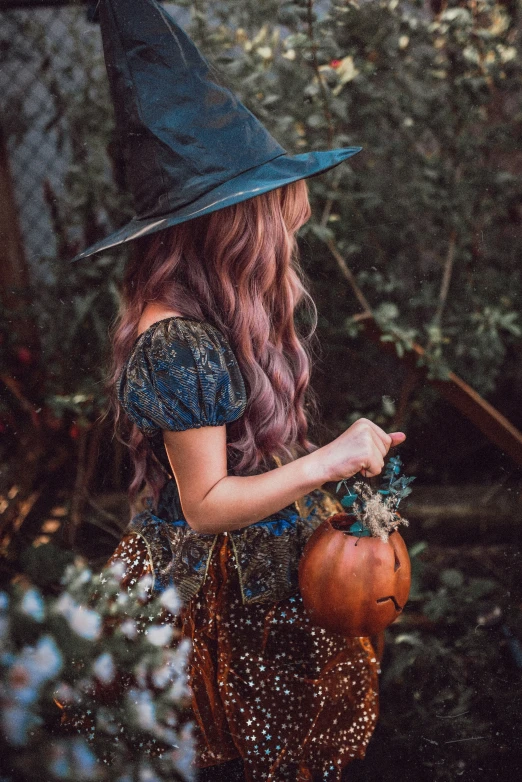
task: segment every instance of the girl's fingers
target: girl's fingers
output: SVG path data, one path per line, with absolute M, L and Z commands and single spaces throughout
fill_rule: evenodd
M 367 466 L 360 470 L 362 476 L 366 478 L 374 477 L 380 474 L 384 466 L 384 461 L 381 455 L 376 453 L 374 457 L 368 460 Z
M 368 420 L 368 424 L 369 423 L 372 430 L 388 449 L 390 448 L 392 443 L 391 436 L 388 434 L 380 427 L 372 421 Z
M 373 429 L 370 431 L 373 443 L 383 457 L 388 453 L 389 447 L 383 441 L 378 434 L 377 435 Z
M 391 447 L 393 447 L 400 444 L 405 441 L 406 437 L 405 433 L 399 432 L 394 432 L 389 434 L 392 440 Z

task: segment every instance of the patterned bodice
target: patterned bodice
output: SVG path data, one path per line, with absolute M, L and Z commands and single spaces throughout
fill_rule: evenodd
M 146 541 L 154 573 L 154 588 L 160 591 L 174 584 L 185 601 L 196 594 L 205 579 L 209 561 L 218 536 L 198 533 L 189 526 L 184 518 L 178 490 L 163 445 L 163 430 L 178 431 L 206 426 L 217 426 L 231 423 L 243 415 L 247 402 L 246 389 L 237 361 L 225 337 L 211 324 L 188 318 L 170 317 L 154 324 L 137 338 L 118 382 L 119 401 L 129 417 L 148 438 L 151 448 L 169 476 L 156 507 L 149 500 L 147 509 L 133 518 L 127 531 L 140 535 Z M 341 509 L 337 501 L 323 490 L 316 490 L 270 517 L 240 530 L 228 533 L 237 564 L 244 603 L 277 602 L 296 591 L 298 563 L 306 540 L 323 518 Z

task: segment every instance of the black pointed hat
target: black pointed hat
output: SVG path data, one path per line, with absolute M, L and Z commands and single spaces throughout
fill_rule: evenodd
M 212 78 L 210 66 L 184 31 L 156 0 L 100 0 L 100 20 L 106 66 L 115 110 L 117 131 L 123 148 L 128 184 L 133 194 L 136 215 L 129 223 L 76 256 L 76 260 L 247 199 L 300 179 L 309 177 L 332 168 L 361 150 L 356 147 L 289 155 L 235 95 Z

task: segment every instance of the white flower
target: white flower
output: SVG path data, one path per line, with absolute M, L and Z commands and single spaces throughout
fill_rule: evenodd
M 114 679 L 115 673 L 115 667 L 112 655 L 108 652 L 105 652 L 96 659 L 93 665 L 93 672 L 100 682 L 104 684 L 109 684 Z
M 34 686 L 38 686 L 45 681 L 54 677 L 59 673 L 63 665 L 63 661 L 62 656 L 53 638 L 49 634 L 40 638 L 36 647 L 25 647 L 22 652 L 21 659 L 22 663 L 26 666 Z
M 156 774 L 150 765 L 146 762 L 142 762 L 140 766 L 139 775 L 139 782 L 162 782 L 160 778 Z
M 174 587 L 170 587 L 162 593 L 159 601 L 161 605 L 165 607 L 174 615 L 178 613 L 181 607 L 181 601 L 177 591 Z
M 85 560 L 80 557 L 76 557 L 73 563 L 70 564 L 66 567 L 63 575 L 61 581 L 64 584 L 69 584 L 75 579 L 83 572 L 87 569 Z
M 273 55 L 272 48 L 268 46 L 262 46 L 264 47 L 259 47 L 257 50 L 257 54 L 261 57 L 266 61 L 271 59 Z
M 75 564 L 69 564 L 65 569 L 62 578 L 62 583 L 69 584 L 76 574 L 78 569 Z
M 88 568 L 81 568 L 78 574 L 74 580 L 71 585 L 72 588 L 76 588 L 83 585 L 87 583 L 91 580 L 92 576 L 92 571 Z
M 172 686 L 166 694 L 166 697 L 168 701 L 174 704 L 178 704 L 186 699 L 190 696 L 191 692 L 186 679 L 180 677 L 174 682 Z
M 179 643 L 174 653 L 171 661 L 171 665 L 176 674 L 179 675 L 184 674 L 187 668 L 188 658 L 192 648 L 191 640 L 184 638 Z
M 120 625 L 120 630 L 124 636 L 130 640 L 134 640 L 137 636 L 138 630 L 137 632 L 137 627 L 136 622 L 131 619 L 127 619 Z
M 108 568 L 110 576 L 111 576 L 118 581 L 122 579 L 125 573 L 125 563 L 121 560 L 115 560 Z
M 352 56 L 345 56 L 340 62 L 336 70 L 339 82 L 337 86 L 332 90 L 332 94 L 337 95 L 340 93 L 344 85 L 355 79 L 360 72 L 355 66 L 354 61 Z
M 148 685 L 148 673 L 147 666 L 142 659 L 134 668 L 134 676 L 137 683 L 140 688 L 146 688 Z
M 410 39 L 408 35 L 403 35 L 399 37 L 399 39 L 398 44 L 400 49 L 406 49 L 409 44 Z
M 72 744 L 72 751 L 73 765 L 75 772 L 75 782 L 88 782 L 99 778 L 97 759 L 89 747 L 85 739 L 79 738 L 74 738 Z
M 503 63 L 508 62 L 516 59 L 517 55 L 517 49 L 512 46 L 505 46 L 499 45 L 497 48 L 500 54 L 500 58 Z
M 127 698 L 135 719 L 139 727 L 144 730 L 153 730 L 156 725 L 156 717 L 155 708 L 150 695 L 149 691 L 142 691 L 133 689 L 128 692 Z
M 138 597 L 143 598 L 143 599 L 147 597 L 152 587 L 153 583 L 153 579 L 152 575 L 148 574 L 139 579 L 137 585 L 137 589 Z
M 84 606 L 79 605 L 68 619 L 71 629 L 80 636 L 88 640 L 98 640 L 101 630 L 101 617 L 96 611 L 89 609 Z
M 466 23 L 470 24 L 472 21 L 472 17 L 470 11 L 466 9 L 462 8 L 451 8 L 442 12 L 440 16 L 440 21 L 449 21 L 449 22 L 457 20 L 464 27 Z
M 195 739 L 192 725 L 188 724 L 183 727 L 181 733 L 179 741 L 179 748 L 175 753 L 175 767 L 184 779 L 193 780 L 195 755 Z
M 19 704 L 3 704 L 0 716 L 1 720 L 2 730 L 4 736 L 11 745 L 18 746 L 24 746 L 27 742 L 29 729 L 35 725 L 40 721 L 23 706 Z
M 69 779 L 71 771 L 69 761 L 67 755 L 67 749 L 65 741 L 60 741 L 51 743 L 51 761 L 49 765 L 49 769 L 53 775 L 55 777 L 59 779 Z
M 160 689 L 164 689 L 171 680 L 172 676 L 172 672 L 168 664 L 166 664 L 154 670 L 152 674 L 152 679 L 154 686 Z
M 464 58 L 470 62 L 476 64 L 480 64 L 480 54 L 478 50 L 473 46 L 470 45 L 465 47 L 462 51 Z
M 68 592 L 64 592 L 56 601 L 54 604 L 54 611 L 62 615 L 63 615 L 69 622 L 74 612 L 78 607 L 78 605 Z
M 172 640 L 173 634 L 173 627 L 166 625 L 151 625 L 146 631 L 147 640 L 154 646 L 163 646 L 168 644 Z
M 20 609 L 22 613 L 32 618 L 38 622 L 42 622 L 45 617 L 45 609 L 42 597 L 39 591 L 33 588 L 29 588 L 25 593 L 21 602 Z

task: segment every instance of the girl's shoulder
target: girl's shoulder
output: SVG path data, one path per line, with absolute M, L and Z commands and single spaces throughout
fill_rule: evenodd
M 118 398 L 124 409 L 141 431 L 150 435 L 161 429 L 176 431 L 209 425 L 220 425 L 237 419 L 244 411 L 247 402 L 245 386 L 236 358 L 226 337 L 210 322 L 174 315 L 155 321 L 141 332 L 135 342 L 117 383 Z
M 161 304 L 154 302 L 148 302 L 141 315 L 137 330 L 139 336 L 157 323 L 172 317 L 177 318 L 182 318 L 183 316 L 181 312 L 177 310 L 168 308 Z

